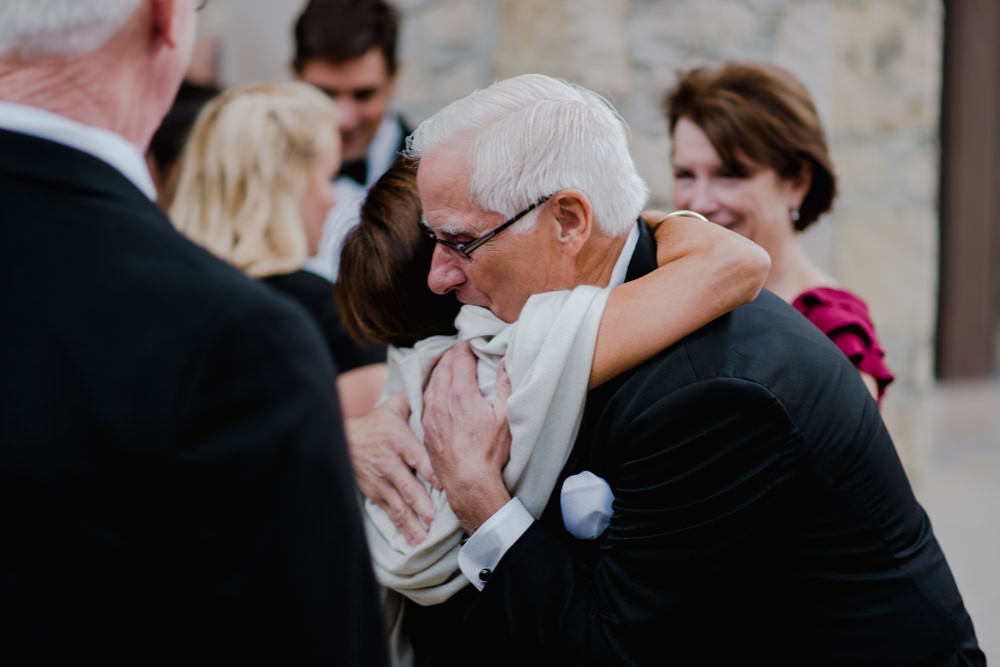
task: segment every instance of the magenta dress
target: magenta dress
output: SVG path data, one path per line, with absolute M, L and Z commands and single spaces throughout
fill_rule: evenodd
M 884 361 L 884 352 L 878 340 L 865 302 L 853 294 L 839 288 L 821 287 L 804 292 L 793 301 L 792 305 L 812 322 L 839 347 L 859 370 L 874 377 L 877 382 L 879 404 L 894 377 Z

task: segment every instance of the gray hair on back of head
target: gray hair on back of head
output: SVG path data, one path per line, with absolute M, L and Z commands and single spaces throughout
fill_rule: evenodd
M 86 54 L 100 47 L 117 33 L 126 23 L 143 0 L 3 0 L 0 4 L 0 58 L 28 62 L 49 57 L 71 57 Z
M 450 104 L 420 124 L 408 141 L 406 156 L 415 160 L 461 141 L 470 141 L 470 197 L 477 207 L 509 216 L 541 197 L 565 188 L 579 188 L 589 197 L 597 226 L 612 237 L 628 233 L 649 197 L 649 188 L 637 172 L 629 150 L 627 124 L 604 97 L 577 84 L 540 74 L 526 74 L 499 81 Z

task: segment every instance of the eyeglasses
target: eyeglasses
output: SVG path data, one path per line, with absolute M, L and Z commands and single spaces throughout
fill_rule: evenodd
M 433 241 L 459 253 L 468 261 L 472 261 L 471 253 L 492 239 L 536 208 L 540 206 L 557 193 L 552 193 L 542 197 L 488 233 L 470 242 L 451 242 L 438 238 L 432 229 L 422 227 L 426 236 Z

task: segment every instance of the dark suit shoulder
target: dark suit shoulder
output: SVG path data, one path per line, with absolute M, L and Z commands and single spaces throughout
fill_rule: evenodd
M 806 419 L 806 412 L 795 409 L 804 396 L 828 394 L 842 390 L 862 404 L 866 392 L 853 368 L 834 345 L 793 308 L 765 289 L 754 301 L 719 318 L 632 370 L 592 391 L 587 402 L 601 404 L 615 396 L 632 396 L 641 403 L 653 401 L 672 391 L 697 383 L 710 383 L 714 380 L 736 379 L 758 385 L 788 406 L 792 419 Z M 792 366 L 796 373 L 786 372 Z
M 625 432 L 635 420 L 670 411 L 670 418 L 675 418 L 677 408 L 705 419 L 733 419 L 737 414 L 745 429 L 763 421 L 766 413 L 769 430 L 779 421 L 796 441 L 796 455 L 800 464 L 826 484 L 836 485 L 850 474 L 860 455 L 880 461 L 880 474 L 886 474 L 895 488 L 908 486 L 894 447 L 875 403 L 852 365 L 833 343 L 788 304 L 766 290 L 754 301 L 720 318 L 626 374 L 592 391 L 588 396 L 582 432 Z M 748 411 L 742 409 L 768 396 L 773 408 Z
M 303 310 L 186 239 L 171 224 L 163 212 L 119 172 L 96 158 L 55 143 L 0 132 L 0 139 L 37 148 L 19 163 L 0 155 L 0 167 L 18 173 L 17 179 L 2 171 L 0 189 L 5 209 L 0 225 L 7 244 L 0 272 L 8 307 L 0 314 L 6 349 L 43 349 L 42 364 L 20 356 L 10 359 L 11 375 L 51 392 L 60 383 L 67 400 L 107 400 L 108 406 L 79 409 L 65 419 L 82 434 L 99 427 L 91 422 L 98 414 L 116 425 L 116 437 L 153 446 L 170 440 L 170 434 L 183 423 L 184 408 L 197 394 L 193 389 L 213 357 L 225 358 L 246 350 L 248 368 L 257 367 L 247 350 L 263 346 L 320 360 L 308 375 L 324 386 L 334 382 L 315 327 Z M 58 156 L 69 173 L 83 172 L 79 183 L 67 184 L 63 169 L 54 170 L 41 159 Z M 29 413 L 39 405 L 28 402 Z

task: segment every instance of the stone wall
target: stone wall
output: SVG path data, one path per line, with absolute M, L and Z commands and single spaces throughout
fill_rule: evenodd
M 925 445 L 927 426 L 921 400 L 932 386 L 938 259 L 938 141 L 944 12 L 941 0 L 395 0 L 404 15 L 397 105 L 411 122 L 419 122 L 442 105 L 500 78 L 531 71 L 564 77 L 603 93 L 617 106 L 632 128 L 634 156 L 651 189 L 655 206 L 670 207 L 669 142 L 661 109 L 662 94 L 672 85 L 677 68 L 732 59 L 768 61 L 783 65 L 800 77 L 812 93 L 827 128 L 842 190 L 833 212 L 806 234 L 807 248 L 820 265 L 867 300 L 897 379 L 884 404 L 885 418 L 907 463 Z M 262 0 L 212 0 L 216 18 L 205 21 L 223 36 L 222 72 L 228 82 L 287 75 L 291 22 L 302 3 Z

